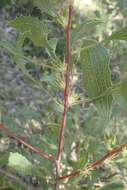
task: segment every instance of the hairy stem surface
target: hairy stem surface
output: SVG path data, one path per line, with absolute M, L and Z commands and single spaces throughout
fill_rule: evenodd
M 66 66 L 65 77 L 65 81 L 64 98 L 64 108 L 62 120 L 61 125 L 59 137 L 59 140 L 58 151 L 56 163 L 57 167 L 57 174 L 60 175 L 60 164 L 62 156 L 62 154 L 64 143 L 64 137 L 66 125 L 67 118 L 67 114 L 69 106 L 69 102 L 68 102 L 70 90 L 70 86 L 71 72 L 71 61 L 72 57 L 71 50 L 71 29 L 73 13 L 73 8 L 70 4 L 69 8 L 68 23 L 68 24 L 65 31 L 66 33 L 66 47 L 67 51 L 66 60 Z

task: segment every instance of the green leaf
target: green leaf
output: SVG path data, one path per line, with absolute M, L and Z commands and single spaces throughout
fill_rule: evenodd
M 33 0 L 34 5 L 40 9 L 42 13 L 44 12 L 52 16 L 55 16 L 57 11 L 58 11 L 59 7 L 59 6 L 63 6 L 61 4 L 62 1 L 58 0 Z
M 90 40 L 85 40 L 83 44 L 81 52 L 80 57 L 81 66 L 83 71 L 83 76 L 84 80 L 85 88 L 90 99 L 97 97 L 105 93 L 111 86 L 111 79 L 109 67 L 109 56 L 107 50 L 101 45 L 94 41 Z M 106 93 L 105 96 L 98 98 L 100 99 L 95 100 L 95 104 L 98 109 L 99 113 L 99 114 L 105 116 L 104 118 L 109 118 L 111 111 L 112 97 L 110 94 Z
M 29 16 L 21 16 L 10 22 L 10 25 L 15 28 L 20 32 L 21 32 L 23 36 L 22 37 L 23 39 L 20 39 L 19 44 L 19 46 L 21 42 L 22 44 L 22 40 L 26 38 L 27 37 L 31 39 L 35 45 L 40 47 L 47 48 L 49 54 L 52 58 L 56 58 L 54 50 L 57 42 L 55 40 L 54 42 L 54 47 L 51 43 L 51 47 L 50 45 L 50 41 L 48 41 L 48 37 L 49 31 L 46 24 L 45 24 L 40 20 L 37 18 Z
M 48 32 L 49 32 L 47 27 L 42 21 L 37 18 L 29 16 L 21 16 L 10 22 L 10 25 L 15 28 L 20 32 L 23 33 L 27 31 L 27 33 L 26 37 L 28 37 L 32 40 L 34 44 L 41 47 L 45 47 L 45 44 L 47 44 L 47 40 Z
M 95 18 L 90 19 L 92 18 L 87 18 L 85 19 L 84 20 L 84 21 L 76 25 L 76 27 L 72 30 L 71 39 L 71 43 L 72 47 L 76 49 L 77 51 L 77 45 L 80 46 L 82 41 L 86 35 L 87 32 L 85 31 L 90 31 L 91 26 L 93 28 L 97 25 L 102 24 L 103 22 L 102 20 Z
M 1 172 L 0 181 L 0 190 L 22 190 L 27 188 L 26 184 L 19 178 L 16 177 L 18 176 L 11 174 L 13 173 L 11 173 L 6 169 L 0 168 L 0 174 Z
M 112 95 L 113 94 L 117 96 L 122 96 L 125 101 L 127 101 L 127 79 L 124 79 L 124 80 L 117 84 L 113 85 L 112 91 Z
M 124 184 L 120 181 L 115 181 L 117 182 L 112 182 L 106 185 L 99 189 L 100 190 L 124 190 L 125 189 Z
M 26 37 L 30 35 L 30 31 L 24 31 L 23 33 L 18 36 L 16 43 L 16 50 L 19 51 L 19 54 L 22 50 L 23 44 Z
M 12 55 L 16 55 L 18 53 L 14 50 L 16 50 L 12 44 L 6 41 L 0 41 L 0 47 L 4 48 L 12 54 Z
M 0 167 L 7 165 L 9 154 L 9 152 L 5 152 L 7 153 L 0 154 Z
M 15 171 L 19 172 L 21 174 L 30 174 L 32 170 L 32 165 L 25 157 L 20 154 L 16 152 L 17 153 L 10 152 L 9 158 L 8 161 L 8 166 Z
M 30 82 L 31 84 L 36 85 L 36 81 L 34 79 L 29 73 L 26 68 L 25 64 L 27 63 L 25 62 L 30 62 L 31 60 L 23 55 L 22 47 L 26 34 L 28 34 L 28 30 L 27 32 L 25 32 L 20 35 L 19 36 L 17 39 L 16 45 L 14 46 L 9 43 L 10 42 L 5 41 L 1 42 L 3 41 L 0 42 L 0 47 L 7 49 L 9 52 L 10 53 L 12 54 L 13 58 L 16 63 L 18 68 L 21 69 L 24 75 L 24 78 Z
M 112 35 L 107 38 L 106 41 L 115 40 L 127 40 L 127 27 L 125 27 L 121 29 L 112 33 Z
M 50 46 L 51 47 L 53 52 L 55 53 L 58 40 L 57 38 L 51 38 L 48 42 Z

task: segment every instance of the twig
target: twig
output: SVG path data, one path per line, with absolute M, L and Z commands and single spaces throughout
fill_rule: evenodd
M 101 181 L 105 181 L 104 182 L 117 175 L 119 174 L 116 172 L 112 173 L 110 175 L 106 176 L 104 176 L 101 180 Z
M 26 147 L 33 152 L 34 152 L 44 158 L 51 161 L 54 161 L 54 157 L 51 155 L 49 155 L 45 153 L 41 150 L 32 146 L 33 145 L 29 144 L 22 139 L 13 134 L 10 130 L 11 129 L 9 129 L 2 124 L 0 124 L 0 130 L 1 130 L 9 137 L 13 138 L 14 139 L 25 146 Z
M 78 171 L 73 172 L 68 175 L 60 177 L 59 176 L 59 180 L 63 180 L 71 178 L 76 176 L 80 174 L 86 174 L 90 171 L 95 169 L 103 163 L 105 163 L 103 162 L 109 159 L 111 159 L 115 156 L 116 156 L 122 152 L 124 148 L 127 148 L 127 144 L 122 144 L 122 145 L 112 150 L 106 154 L 99 160 L 98 160 L 91 164 L 87 167 Z
M 66 47 L 67 51 L 66 60 L 66 66 L 65 77 L 65 81 L 64 98 L 64 108 L 62 121 L 60 130 L 59 139 L 58 151 L 56 163 L 56 167 L 57 175 L 60 176 L 60 164 L 62 156 L 62 152 L 64 144 L 64 137 L 66 125 L 67 115 L 68 110 L 69 106 L 68 97 L 69 99 L 70 87 L 71 70 L 71 61 L 72 57 L 71 50 L 71 39 L 70 41 L 71 35 L 71 29 L 73 13 L 73 8 L 71 4 L 69 7 L 69 9 L 68 24 L 65 31 L 66 33 Z

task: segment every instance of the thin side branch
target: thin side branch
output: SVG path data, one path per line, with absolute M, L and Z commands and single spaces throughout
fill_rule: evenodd
M 60 175 L 60 164 L 62 156 L 62 154 L 64 143 L 64 137 L 66 125 L 67 115 L 68 110 L 69 106 L 68 97 L 69 99 L 70 87 L 71 70 L 71 61 L 72 57 L 71 50 L 71 29 L 73 13 L 73 8 L 71 4 L 69 7 L 68 24 L 65 31 L 66 33 L 66 47 L 67 51 L 66 60 L 66 66 L 65 77 L 65 81 L 64 98 L 64 108 L 62 121 L 60 130 L 59 139 L 58 151 L 56 163 L 57 173 L 57 175 Z
M 12 138 L 16 140 L 18 142 L 22 144 L 30 150 L 35 153 L 48 160 L 53 161 L 54 161 L 54 157 L 51 155 L 49 155 L 45 153 L 41 150 L 37 148 L 34 147 L 26 142 L 22 139 L 13 134 L 10 130 L 11 129 L 9 129 L 2 124 L 0 124 L 0 130 L 2 130 L 7 136 Z
M 127 148 L 127 144 L 122 144 L 122 145 L 112 150 L 106 154 L 100 159 L 89 165 L 89 166 L 78 171 L 73 172 L 68 175 L 60 177 L 59 180 L 63 180 L 71 178 L 81 174 L 86 174 L 90 171 L 95 169 L 100 166 L 100 165 L 104 163 L 104 161 L 111 159 L 115 157 L 122 152 L 124 148 Z

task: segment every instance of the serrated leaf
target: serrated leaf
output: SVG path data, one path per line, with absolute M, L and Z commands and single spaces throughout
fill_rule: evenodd
M 90 99 L 94 98 L 99 96 L 108 90 L 111 86 L 111 79 L 109 67 L 109 56 L 107 50 L 101 45 L 94 41 L 90 40 L 85 40 L 83 44 L 80 56 L 80 60 L 83 72 L 83 76 L 84 80 L 85 88 L 87 92 Z M 112 96 L 109 94 L 105 94 L 105 96 L 94 101 L 97 108 L 98 108 L 99 114 L 104 116 L 104 118 L 109 118 L 111 112 Z
M 112 182 L 106 185 L 99 189 L 100 190 L 124 190 L 125 188 L 124 184 L 120 181 L 115 181 L 117 182 Z
M 27 33 L 28 35 L 28 31 L 25 32 L 19 35 L 19 37 L 17 39 L 16 45 L 14 46 L 8 42 L 6 41 L 0 42 L 0 47 L 7 49 L 11 55 L 12 55 L 14 60 L 16 63 L 18 68 L 21 69 L 24 75 L 24 78 L 34 85 L 36 85 L 36 81 L 34 79 L 29 73 L 26 68 L 25 64 L 29 61 L 29 62 L 32 61 L 23 55 L 22 47 L 24 40 L 26 36 Z
M 8 161 L 8 166 L 14 170 L 20 173 L 21 174 L 30 174 L 32 169 L 32 165 L 31 162 L 30 162 L 23 156 L 17 152 L 16 153 L 10 152 L 9 158 Z
M 112 35 L 107 38 L 107 41 L 114 40 L 127 40 L 127 27 L 125 27 L 121 29 L 112 33 Z
M 23 33 L 27 31 L 29 32 L 27 34 L 26 37 L 32 38 L 31 39 L 35 45 L 42 47 L 45 47 L 46 42 L 47 44 L 48 29 L 44 23 L 40 20 L 37 18 L 29 16 L 21 16 L 10 22 L 10 25 L 15 28 L 20 32 Z
M 23 44 L 26 37 L 30 35 L 30 31 L 24 31 L 23 33 L 18 36 L 16 43 L 16 50 L 19 50 L 20 53 L 22 50 Z

